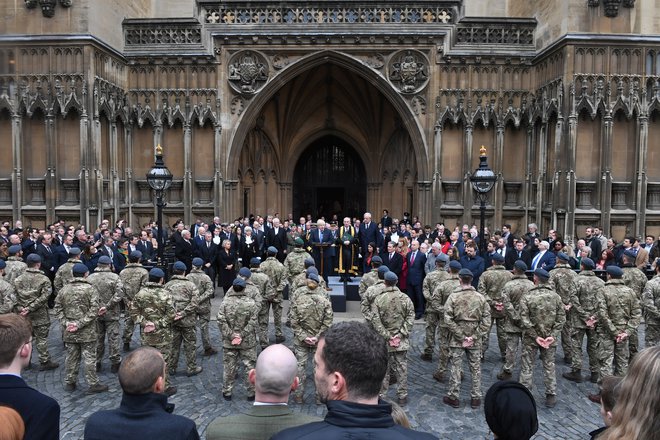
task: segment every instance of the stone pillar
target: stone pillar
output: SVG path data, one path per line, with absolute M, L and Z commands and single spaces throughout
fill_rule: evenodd
M 292 210 L 292 202 L 293 204 L 292 196 L 292 192 L 293 182 L 280 182 L 278 183 L 280 190 L 280 204 L 279 202 L 280 210 L 280 215 L 285 218 Z M 241 196 L 241 205 L 242 203 L 242 193 Z M 247 215 L 248 213 L 244 213 Z
M 55 136 L 54 119 L 54 115 L 50 112 L 45 116 L 46 144 L 46 165 L 45 188 L 46 220 L 46 224 L 53 223 L 55 216 L 55 208 L 58 190 L 57 186 L 56 165 L 56 150 L 55 146 L 56 142 Z
M 603 118 L 603 134 L 601 165 L 602 175 L 601 173 L 600 197 L 601 227 L 608 231 L 610 230 L 610 225 L 612 201 L 612 140 L 613 124 L 611 111 L 607 111 Z
M 110 122 L 109 139 L 110 144 L 109 148 L 110 154 L 110 171 L 108 187 L 108 197 L 113 207 L 113 219 L 119 219 L 119 207 L 122 201 L 119 198 L 120 193 L 119 188 L 118 157 L 118 136 L 116 120 L 114 119 Z M 101 200 L 101 204 L 103 204 L 103 200 Z
M 576 156 L 577 134 L 578 117 L 573 103 L 571 112 L 568 118 L 568 136 L 567 143 L 568 149 L 567 153 L 570 163 L 567 176 L 568 186 L 568 200 L 566 218 L 566 226 L 565 235 L 567 240 L 574 239 L 573 234 L 575 230 L 575 218 L 576 196 L 576 179 L 575 172 Z
M 90 196 L 91 192 L 90 188 L 92 185 L 90 171 L 93 169 L 98 172 L 100 158 L 96 160 L 97 154 L 100 157 L 100 152 L 98 148 L 94 149 L 90 148 L 95 146 L 89 144 L 90 133 L 89 118 L 87 111 L 87 87 L 83 84 L 82 93 L 82 111 L 80 117 L 80 154 L 82 167 L 79 175 L 80 207 L 80 222 L 91 228 L 92 222 L 91 223 L 90 213 L 93 203 Z M 95 177 L 95 179 L 99 178 L 97 173 Z
M 576 203 L 572 198 L 575 192 L 568 190 L 570 187 L 570 172 L 573 168 L 569 166 L 569 170 L 560 170 L 567 178 L 564 186 L 560 180 L 557 181 L 557 189 L 553 188 L 553 194 L 557 192 L 556 205 L 553 205 L 553 229 L 563 229 L 564 238 L 566 239 L 566 233 L 573 233 L 566 228 L 566 210 L 561 207 Z M 561 155 L 563 142 L 564 124 L 564 119 L 560 112 L 557 116 L 557 121 L 555 127 L 555 155 L 558 164 L 562 162 Z M 561 215 L 561 224 L 560 222 Z
M 523 235 L 526 229 L 526 225 L 530 223 L 530 208 L 528 203 L 531 199 L 532 193 L 533 168 L 535 163 L 534 158 L 536 149 L 539 147 L 534 144 L 535 134 L 535 125 L 530 124 L 527 128 L 526 141 L 526 148 L 527 154 L 525 166 L 525 176 L 522 190 L 524 199 L 525 210 L 523 223 L 516 232 L 517 235 Z
M 492 155 L 493 159 L 492 169 L 493 169 L 497 177 L 497 181 L 495 185 L 492 203 L 494 208 L 494 217 L 492 220 L 491 234 L 495 229 L 497 227 L 501 227 L 503 221 L 502 210 L 504 203 L 504 192 L 503 161 L 504 139 L 504 133 L 505 129 L 504 125 L 498 124 L 496 134 L 496 144 Z
M 542 212 L 545 188 L 545 179 L 547 171 L 547 151 L 548 147 L 547 142 L 547 138 L 548 122 L 546 121 L 541 124 L 539 139 L 539 143 L 537 146 L 538 159 L 536 164 L 537 166 L 536 187 L 535 202 L 536 210 L 534 214 L 534 218 L 529 221 L 537 224 L 541 229 Z
M 104 197 L 103 193 L 104 189 L 104 179 L 110 177 L 104 175 L 102 169 L 102 153 L 101 130 L 101 123 L 97 112 L 92 118 L 91 135 L 91 142 L 90 155 L 94 155 L 94 166 L 93 166 L 95 181 L 95 195 L 97 206 L 97 225 L 104 216 Z M 108 186 L 108 193 L 110 194 L 111 190 L 110 186 L 112 182 L 109 179 Z
M 638 154 L 637 161 L 636 176 L 635 207 L 638 214 L 636 219 L 635 232 L 636 235 L 642 235 L 646 234 L 645 228 L 646 222 L 646 218 L 647 182 L 648 184 L 647 171 L 648 143 L 648 116 L 644 113 L 637 117 L 639 137 L 638 135 L 639 143 L 637 148 Z
M 191 145 L 192 143 L 192 135 L 190 123 L 185 123 L 183 128 L 184 158 L 183 192 L 184 223 L 188 224 L 192 224 L 192 212 L 194 183 L 192 173 L 192 162 L 193 158 Z
M 14 113 L 12 116 L 12 140 L 13 162 L 12 185 L 12 214 L 14 220 L 21 219 L 22 213 L 22 207 L 24 203 L 23 198 L 23 157 L 21 148 L 22 142 L 22 116 L 18 113 Z
M 238 185 L 238 181 L 232 181 L 226 180 L 224 183 L 224 200 L 225 198 L 224 215 L 225 221 L 229 221 L 234 218 L 238 215 L 237 209 L 235 205 L 238 198 L 237 191 Z
M 431 194 L 432 202 L 431 217 L 429 221 L 437 222 L 441 218 L 442 194 L 442 175 L 441 171 L 442 167 L 442 125 L 438 122 L 435 126 L 434 149 L 434 163 L 432 177 L 432 189 Z
M 379 195 L 382 184 L 381 182 L 367 182 L 367 211 L 374 213 L 379 211 L 377 210 L 382 208 L 378 206 L 379 202 Z M 405 205 L 405 198 L 404 196 L 403 205 L 404 211 L 406 210 Z
M 128 122 L 125 124 L 126 138 L 126 157 L 127 161 L 126 172 L 126 185 L 125 189 L 128 207 L 127 219 L 131 225 L 134 223 L 133 213 L 134 197 L 134 185 L 132 169 L 128 164 L 132 161 L 133 153 L 133 122 Z M 117 220 L 118 216 L 114 219 Z
M 473 126 L 470 124 L 466 124 L 464 128 L 464 135 L 465 139 L 464 143 L 465 147 L 465 158 L 464 156 L 465 164 L 464 169 L 467 170 L 463 180 L 463 196 L 464 216 L 463 223 L 471 224 L 475 223 L 472 217 L 473 195 L 473 189 L 469 182 L 469 178 L 473 172 L 472 166 L 473 148 Z
M 418 195 L 417 199 L 417 210 L 419 217 L 423 224 L 431 224 L 437 220 L 431 217 L 432 206 L 431 199 L 432 181 L 418 181 L 417 184 Z
M 223 208 L 224 198 L 224 184 L 222 172 L 223 168 L 221 147 L 222 143 L 222 126 L 218 123 L 214 123 L 214 163 L 215 167 L 214 180 L 214 193 L 213 197 L 214 211 L 214 216 L 222 217 L 224 212 Z

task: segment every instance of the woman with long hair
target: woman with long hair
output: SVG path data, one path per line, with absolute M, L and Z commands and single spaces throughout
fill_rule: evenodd
M 640 352 L 634 357 L 628 372 L 619 386 L 618 398 L 612 412 L 612 424 L 597 440 L 660 440 L 660 392 L 658 386 L 660 382 L 660 345 L 646 349 Z
M 367 247 L 367 251 L 368 249 L 367 255 L 363 256 L 364 266 L 363 272 L 366 274 L 367 273 L 371 270 L 371 261 L 373 257 L 378 255 L 377 247 L 376 246 L 374 242 L 369 242 Z
M 406 294 L 407 288 L 407 279 L 408 269 L 407 260 L 407 256 L 409 252 L 409 243 L 406 237 L 401 236 L 398 240 L 397 251 L 401 256 L 403 260 L 402 270 L 399 276 L 398 285 L 399 289 Z
M 218 253 L 219 279 L 219 284 L 223 289 L 225 293 L 232 287 L 232 284 L 236 276 L 236 268 L 235 264 L 236 256 L 235 251 L 232 247 L 230 240 L 226 239 L 222 242 L 221 248 Z
M 610 249 L 606 249 L 601 252 L 600 257 L 596 264 L 596 269 L 601 270 L 606 270 L 608 266 L 616 265 L 614 253 Z

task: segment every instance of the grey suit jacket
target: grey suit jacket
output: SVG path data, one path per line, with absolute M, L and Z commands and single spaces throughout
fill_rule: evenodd
M 300 413 L 294 413 L 288 406 L 278 405 L 271 405 L 263 406 L 251 406 L 247 413 L 230 416 L 219 417 L 210 423 L 206 431 L 206 440 L 267 440 L 275 434 L 284 429 L 322 420 L 320 418 Z

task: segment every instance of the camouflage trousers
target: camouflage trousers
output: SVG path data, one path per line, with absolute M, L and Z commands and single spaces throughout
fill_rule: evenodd
M 72 342 L 66 342 L 65 378 L 65 383 L 75 385 L 78 377 L 82 357 L 83 368 L 85 379 L 88 385 L 91 386 L 98 384 L 99 380 L 95 369 L 96 355 L 96 341 L 78 343 Z
M 568 312 L 566 315 L 567 319 L 562 329 L 561 334 L 561 344 L 564 355 L 564 358 L 572 359 L 573 355 L 574 347 L 572 336 L 572 326 L 569 320 Z
M 226 396 L 231 396 L 233 391 L 235 381 L 241 361 L 244 366 L 245 380 L 248 397 L 254 396 L 255 392 L 254 385 L 249 382 L 248 375 L 249 371 L 255 367 L 257 355 L 256 347 L 243 349 L 223 348 L 223 379 L 222 394 Z
M 203 348 L 205 350 L 212 348 L 212 345 L 210 339 L 209 327 L 210 317 L 210 309 L 208 312 L 202 313 L 198 315 L 198 323 L 200 330 L 201 339 Z
M 258 316 L 259 331 L 258 331 L 259 343 L 262 349 L 269 345 L 268 332 L 269 316 L 271 305 L 273 311 L 275 331 L 276 338 L 283 336 L 282 327 L 282 302 L 272 302 L 265 299 L 262 303 Z
M 620 343 L 616 343 L 616 341 L 610 337 L 601 334 L 597 346 L 597 352 L 599 367 L 599 377 L 602 378 L 613 374 L 617 376 L 625 376 L 628 370 L 629 354 L 629 348 L 627 339 Z
M 585 335 L 587 338 L 587 352 L 589 360 L 590 373 L 598 373 L 599 369 L 598 364 L 597 346 L 598 338 L 595 329 L 579 328 L 574 327 L 572 330 L 572 336 L 573 350 L 571 367 L 573 371 L 581 370 L 583 365 L 583 350 L 582 348 Z
M 186 361 L 187 372 L 192 372 L 197 368 L 196 357 L 197 353 L 196 352 L 196 326 L 173 326 L 172 352 L 170 370 L 176 371 L 178 364 L 180 353 L 181 345 L 183 342 L 183 345 Z
M 171 383 L 170 380 L 170 376 L 168 373 L 171 363 L 172 341 L 172 334 L 170 332 L 165 334 L 161 333 L 151 334 L 147 336 L 144 334 L 141 335 L 142 339 L 142 345 L 152 347 L 160 351 L 166 364 L 165 371 L 165 386 L 169 387 Z
M 135 327 L 135 323 L 131 315 L 126 310 L 125 315 L 124 323 L 125 325 L 123 335 L 123 343 L 130 343 L 132 339 Z
M 440 327 L 438 330 L 439 352 L 439 357 L 438 366 L 436 372 L 442 374 L 446 371 L 449 361 L 450 356 L 450 352 L 449 343 L 451 334 L 448 328 L 444 327 Z
M 628 340 L 629 350 L 629 361 L 638 353 L 639 337 L 638 333 L 638 329 L 636 328 L 629 336 Z
M 463 355 L 466 354 L 470 371 L 472 377 L 471 394 L 471 399 L 479 399 L 482 397 L 481 386 L 481 347 L 467 349 L 460 347 L 450 347 L 450 373 L 449 384 L 447 392 L 447 396 L 452 399 L 458 399 L 460 391 Z
M 118 320 L 107 321 L 99 319 L 97 322 L 97 336 L 96 359 L 98 363 L 102 362 L 105 350 L 105 339 L 107 334 L 109 357 L 111 364 L 118 364 L 121 362 L 120 351 L 120 326 Z
M 427 310 L 425 316 L 426 324 L 425 335 L 425 339 L 424 354 L 432 355 L 434 350 L 435 345 L 436 331 L 437 331 L 442 318 L 439 312 L 431 311 Z
M 506 345 L 505 360 L 503 366 L 503 371 L 507 373 L 512 373 L 514 367 L 518 349 L 521 344 L 522 333 L 516 332 L 506 332 Z
M 302 397 L 304 393 L 304 388 L 306 383 L 307 373 L 307 366 L 309 362 L 313 363 L 314 356 L 316 351 L 317 346 L 309 346 L 305 344 L 300 344 L 296 342 L 294 345 L 294 352 L 297 360 L 298 370 L 299 385 L 294 394 L 297 397 Z
M 533 381 L 533 373 L 536 356 L 539 351 L 543 369 L 543 373 L 546 395 L 556 395 L 556 382 L 555 361 L 556 345 L 551 346 L 547 349 L 541 348 L 538 344 L 526 342 L 523 345 L 521 360 L 520 383 L 531 390 Z
M 49 325 L 33 325 L 33 334 L 35 342 L 35 346 L 37 350 L 40 364 L 45 364 L 51 361 L 51 357 L 48 349 L 48 345 Z
M 382 384 L 380 394 L 384 396 L 386 395 L 389 387 L 390 380 L 390 376 L 394 376 L 397 381 L 397 389 L 396 393 L 398 398 L 402 398 L 407 397 L 408 391 L 407 356 L 407 351 L 392 351 L 388 353 L 388 366 L 387 370 L 389 374 L 386 374 Z
M 506 333 L 504 330 L 505 318 L 493 318 L 491 321 L 491 325 L 488 331 L 484 335 L 482 341 L 482 356 L 488 349 L 489 345 L 489 341 L 490 335 L 493 325 L 496 325 L 496 334 L 501 357 L 504 358 L 506 351 Z
M 652 325 L 646 324 L 645 340 L 645 344 L 646 348 L 654 346 L 660 345 L 660 325 Z

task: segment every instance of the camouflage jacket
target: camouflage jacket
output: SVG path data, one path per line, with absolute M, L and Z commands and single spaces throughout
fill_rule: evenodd
M 176 312 L 182 316 L 179 320 L 175 320 L 173 324 L 178 327 L 191 327 L 196 325 L 199 292 L 195 284 L 183 275 L 173 275 L 169 282 L 164 285 L 164 290 L 171 294 Z
M 56 294 L 58 294 L 64 286 L 70 282 L 73 278 L 73 274 L 72 270 L 74 265 L 81 262 L 78 258 L 70 258 L 61 266 L 60 266 L 55 275 L 53 286 Z
M 307 275 L 305 271 L 297 275 L 293 279 L 293 285 L 289 285 L 289 292 L 295 292 L 302 287 L 305 287 L 307 282 Z M 326 286 L 325 281 L 322 277 L 320 277 L 319 286 L 325 289 Z
M 470 349 L 477 349 L 481 350 L 483 335 L 489 330 L 491 323 L 490 307 L 485 297 L 471 286 L 467 287 L 459 286 L 459 289 L 450 294 L 444 307 L 444 321 L 451 334 L 449 346 L 463 348 L 464 337 L 472 337 L 474 344 Z
M 306 287 L 304 291 L 298 292 L 294 302 L 292 303 L 289 315 L 294 336 L 295 343 L 303 346 L 307 346 L 304 342 L 305 338 L 310 337 L 318 337 L 332 325 L 333 319 L 333 312 L 331 302 L 326 298 L 325 291 L 319 285 L 314 291 Z
M 15 282 L 16 278 L 24 273 L 27 269 L 27 264 L 19 257 L 12 256 L 7 258 L 5 270 L 4 280 L 12 284 Z
M 514 277 L 511 272 L 507 271 L 503 265 L 494 265 L 485 270 L 479 279 L 478 288 L 476 289 L 485 296 L 488 303 L 491 308 L 491 318 L 504 318 L 506 315 L 504 310 L 500 311 L 495 308 L 496 303 L 503 303 L 502 294 L 504 285 Z
M 214 288 L 213 283 L 209 276 L 204 271 L 200 269 L 193 268 L 186 278 L 195 284 L 199 292 L 197 314 L 205 315 L 211 312 L 211 299 L 214 293 Z
M 283 264 L 288 282 L 290 286 L 294 277 L 302 271 L 304 270 L 304 263 L 305 259 L 313 257 L 304 249 L 302 248 L 294 248 L 292 252 L 288 253 L 285 259 Z
M 432 293 L 430 301 L 433 302 L 432 307 L 437 310 L 440 315 L 440 319 L 439 323 L 440 327 L 446 328 L 447 326 L 444 319 L 445 305 L 450 295 L 454 292 L 460 289 L 460 283 L 458 275 L 450 275 L 449 279 L 441 282 L 438 285 Z
M 649 281 L 648 281 L 644 289 L 642 302 L 644 313 L 645 321 L 647 325 L 660 326 L 660 275 L 656 275 Z
M 16 304 L 15 309 L 18 314 L 24 308 L 28 308 L 28 316 L 33 326 L 50 325 L 50 320 L 48 310 L 47 302 L 52 290 L 51 283 L 47 276 L 42 273 L 39 269 L 33 268 L 28 268 L 25 273 L 15 279 L 14 284 L 16 291 Z
M 136 323 L 140 325 L 143 342 L 147 345 L 161 344 L 166 341 L 172 339 L 172 326 L 176 312 L 171 294 L 166 291 L 161 284 L 154 282 L 147 282 L 134 297 L 131 303 L 131 313 Z M 147 322 L 151 322 L 155 324 L 155 331 L 148 333 L 144 333 L 144 329 Z
M 569 304 L 571 296 L 575 294 L 577 274 L 568 264 L 557 264 L 550 272 L 550 277 L 548 282 L 550 286 L 560 297 L 564 304 Z
M 378 279 L 376 283 L 375 283 L 367 289 L 362 297 L 360 305 L 361 311 L 363 316 L 368 323 L 372 323 L 373 319 L 373 303 L 376 298 L 382 293 L 386 286 L 383 280 Z
M 368 288 L 375 284 L 379 280 L 378 273 L 377 269 L 372 269 L 371 271 L 364 274 L 361 279 L 359 284 L 358 291 L 360 298 L 363 299 L 364 295 Z
M 605 283 L 602 279 L 595 275 L 594 271 L 586 270 L 582 270 L 576 279 L 576 287 L 575 292 L 570 298 L 571 309 L 569 311 L 569 317 L 572 328 L 587 328 L 586 321 L 593 316 L 596 317 L 598 306 L 598 298 L 602 293 Z
M 55 298 L 55 306 L 54 311 L 62 327 L 66 327 L 68 323 L 74 323 L 78 325 L 78 330 L 74 332 L 69 332 L 63 329 L 63 341 L 69 343 L 83 343 L 96 341 L 97 337 L 97 328 L 96 324 L 99 308 L 99 293 L 96 288 L 89 283 L 85 278 L 76 277 L 66 284 Z
M 641 311 L 639 302 L 635 293 L 628 287 L 624 283 L 623 279 L 612 279 L 606 282 L 598 301 L 597 331 L 602 335 L 613 338 L 621 332 L 625 332 L 629 335 L 636 330 L 640 323 L 641 317 Z
M 249 280 L 258 288 L 259 294 L 259 299 L 253 298 L 257 304 L 261 306 L 263 301 L 273 301 L 277 296 L 277 292 L 270 278 L 259 267 L 251 269 L 252 274 Z
M 530 289 L 527 294 L 522 297 L 520 301 L 520 319 L 525 344 L 536 345 L 536 337 L 546 338 L 552 336 L 555 340 L 552 345 L 556 345 L 563 327 L 566 321 L 566 314 L 564 308 L 564 304 L 561 298 L 554 290 L 549 283 L 538 285 Z
M 269 277 L 277 292 L 277 296 L 273 299 L 269 299 L 270 302 L 281 302 L 283 299 L 283 291 L 287 283 L 286 270 L 283 264 L 278 261 L 275 257 L 268 257 L 260 266 L 261 271 Z
M 435 270 L 428 273 L 424 279 L 423 284 L 423 295 L 427 302 L 426 311 L 429 312 L 441 313 L 440 309 L 437 301 L 432 301 L 432 297 L 438 285 L 444 281 L 448 280 L 450 278 L 450 274 L 444 270 Z
M 257 318 L 260 307 L 252 298 L 245 294 L 245 291 L 236 292 L 231 287 L 226 294 L 220 306 L 217 316 L 217 320 L 223 340 L 223 347 L 227 349 L 250 349 L 256 347 L 257 340 L 256 333 L 258 326 Z M 241 344 L 232 346 L 231 342 L 234 334 L 240 335 L 242 339 Z
M 504 325 L 504 331 L 508 333 L 521 333 L 520 306 L 521 299 L 525 295 L 534 287 L 534 283 L 528 279 L 526 275 L 514 275 L 514 277 L 503 286 L 502 298 L 506 317 Z
M 389 342 L 390 338 L 396 336 L 400 336 L 400 343 L 398 347 L 393 347 L 388 343 L 387 347 L 389 352 L 394 352 L 407 351 L 410 346 L 410 340 L 409 338 L 413 328 L 415 311 L 414 306 L 410 298 L 399 290 L 395 285 L 390 287 L 385 287 L 380 295 L 375 298 L 372 307 L 372 324 L 375 330 L 380 334 Z
M 99 316 L 99 320 L 110 321 L 117 321 L 120 316 L 120 311 L 119 304 L 122 300 L 124 295 L 124 287 L 119 275 L 115 274 L 110 268 L 97 268 L 95 272 L 87 277 L 87 281 L 96 288 L 99 294 L 99 308 L 106 307 L 107 311 L 103 316 Z
M 124 301 L 128 302 L 132 301 L 135 296 L 140 290 L 140 289 L 146 285 L 149 277 L 147 269 L 143 267 L 140 263 L 128 263 L 125 268 L 121 271 L 119 275 L 124 287 L 125 293 Z
M 638 299 L 641 300 L 644 289 L 648 281 L 646 274 L 641 270 L 634 266 L 625 266 L 622 268 L 623 272 L 623 280 L 625 285 L 632 289 Z
M 0 279 L 0 314 L 4 314 L 12 312 L 17 301 L 14 286 L 3 279 Z

